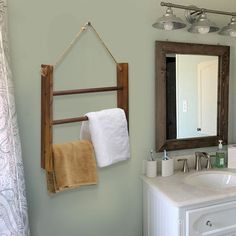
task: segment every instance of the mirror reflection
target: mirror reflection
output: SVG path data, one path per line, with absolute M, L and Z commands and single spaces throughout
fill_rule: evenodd
M 181 139 L 199 137 L 217 136 L 217 102 L 218 82 L 219 60 L 218 56 L 201 55 L 181 54 L 166 54 L 166 139 Z

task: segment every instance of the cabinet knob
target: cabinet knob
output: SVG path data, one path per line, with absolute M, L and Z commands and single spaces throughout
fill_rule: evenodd
M 206 223 L 207 226 L 212 227 L 213 226 L 210 220 L 209 219 Z

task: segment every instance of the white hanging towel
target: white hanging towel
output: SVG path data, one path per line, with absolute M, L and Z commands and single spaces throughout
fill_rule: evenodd
M 93 144 L 95 152 L 97 163 L 99 167 L 103 167 L 111 165 L 120 161 L 126 160 L 130 158 L 130 151 L 129 138 L 127 126 L 127 122 L 125 114 L 123 109 L 118 108 L 108 109 L 96 112 L 90 112 L 84 115 L 88 116 L 89 121 L 82 122 L 80 134 L 80 139 L 84 139 L 91 140 Z

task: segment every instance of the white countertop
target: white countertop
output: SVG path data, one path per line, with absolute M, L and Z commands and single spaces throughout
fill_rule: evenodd
M 179 207 L 183 207 L 192 205 L 224 200 L 231 199 L 236 196 L 236 187 L 233 187 L 221 189 L 217 189 L 209 188 L 205 187 L 195 186 L 185 183 L 185 178 L 195 173 L 200 173 L 204 171 L 197 172 L 193 170 L 188 173 L 177 172 L 173 175 L 168 177 L 163 177 L 159 176 L 154 178 L 149 178 L 145 176 L 142 176 L 143 181 L 148 184 L 152 188 L 153 188 L 160 194 L 162 194 L 176 206 Z M 236 170 L 224 168 L 225 169 L 213 169 L 209 171 L 223 171 L 227 171 L 236 174 Z

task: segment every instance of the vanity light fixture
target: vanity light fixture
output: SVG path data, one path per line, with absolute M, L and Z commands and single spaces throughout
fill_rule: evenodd
M 236 12 L 230 12 L 201 8 L 194 6 L 187 6 L 175 4 L 171 3 L 161 2 L 161 6 L 168 7 L 165 15 L 157 20 L 152 26 L 158 29 L 167 30 L 172 30 L 184 28 L 186 25 L 180 18 L 173 14 L 172 8 L 177 8 L 185 10 L 185 17 L 187 22 L 190 23 L 190 27 L 187 31 L 191 33 L 205 34 L 213 32 L 216 32 L 220 30 L 219 34 L 227 36 L 236 37 Z M 232 17 L 230 23 L 226 26 L 221 29 L 213 22 L 208 19 L 207 13 L 210 13 L 224 15 L 228 15 Z
M 231 22 L 228 25 L 223 27 L 219 33 L 220 35 L 224 35 L 234 37 L 236 37 L 236 16 L 234 16 L 231 18 Z
M 168 30 L 172 30 L 179 29 L 186 27 L 186 25 L 181 18 L 177 17 L 173 14 L 173 10 L 170 8 L 172 7 L 168 7 L 166 11 L 166 14 L 164 15 L 155 22 L 152 26 L 158 29 Z
M 197 20 L 191 26 L 188 30 L 188 32 L 194 33 L 207 34 L 205 33 L 215 32 L 219 30 L 219 27 L 216 26 L 215 23 L 211 22 L 207 17 L 207 14 L 204 12 L 202 12 L 199 16 Z

